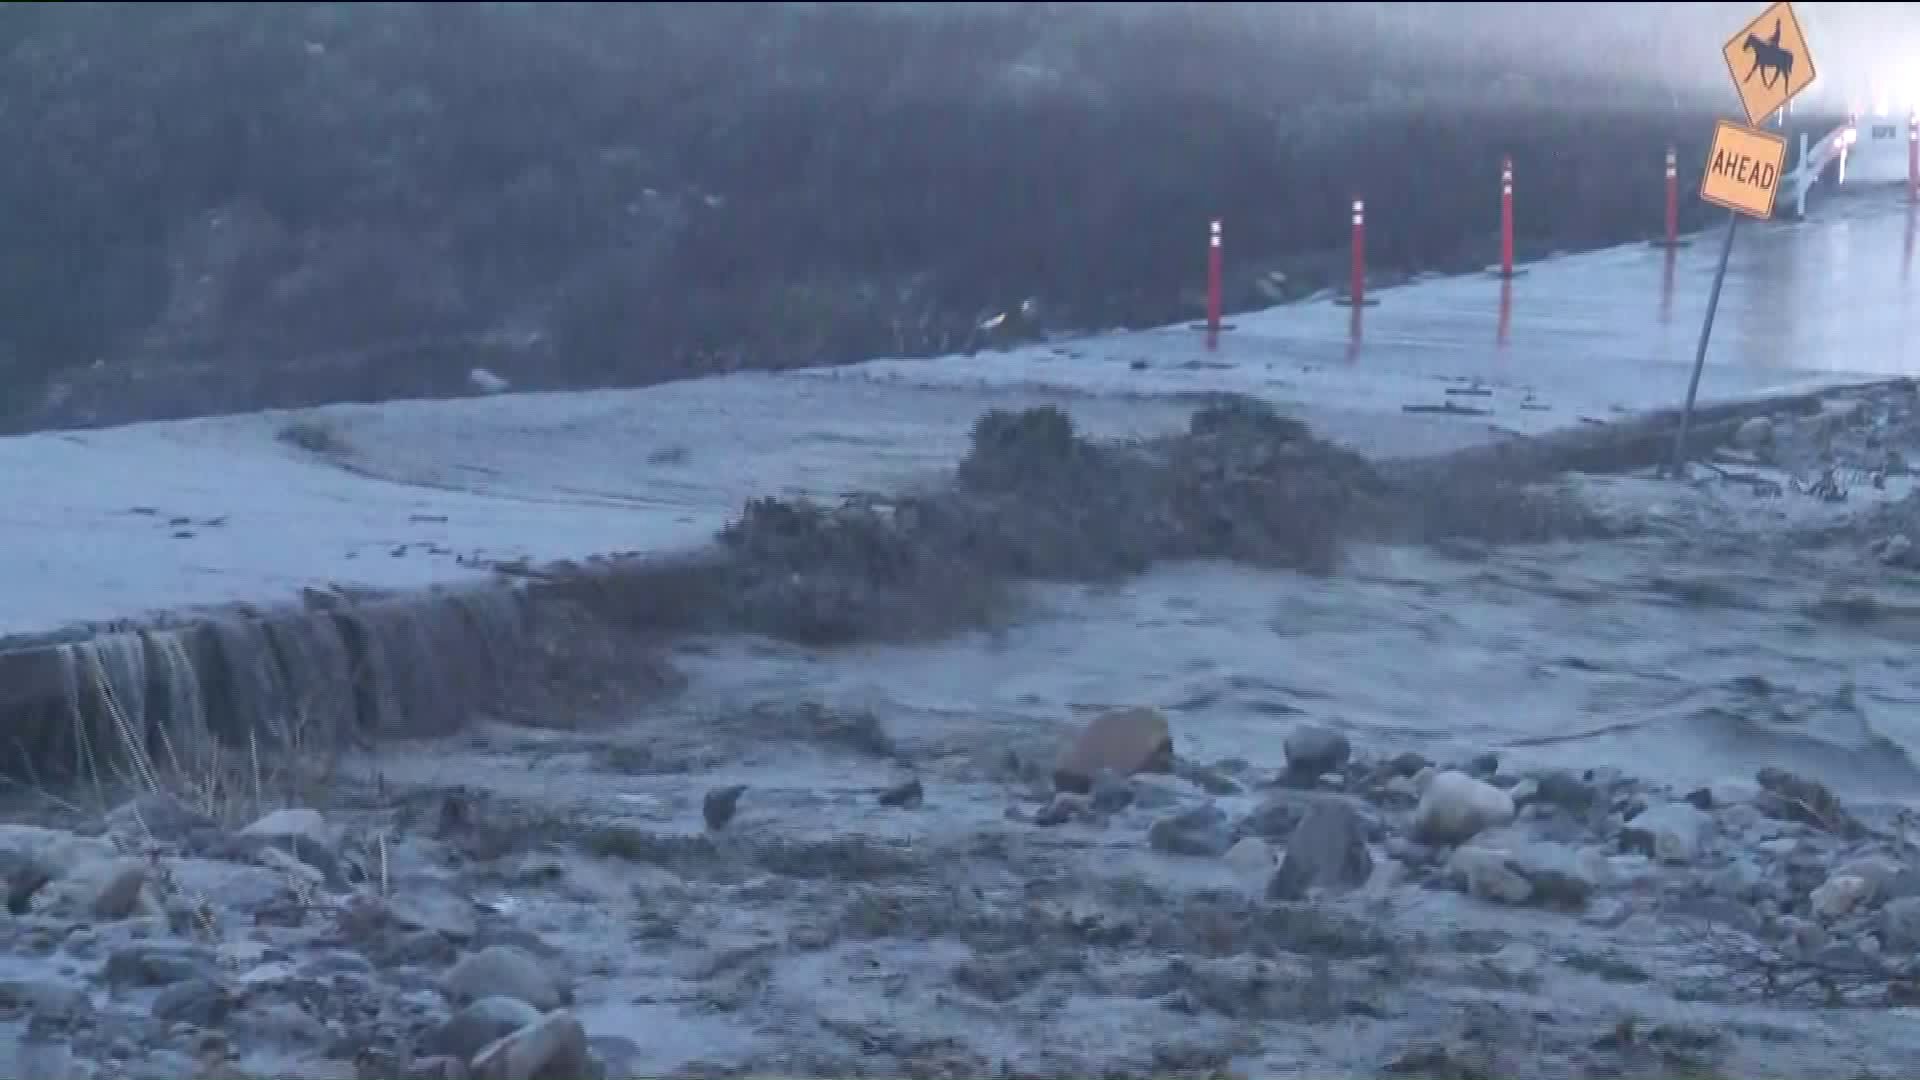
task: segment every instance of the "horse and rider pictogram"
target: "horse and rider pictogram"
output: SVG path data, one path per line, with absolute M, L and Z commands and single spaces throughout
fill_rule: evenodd
M 1749 123 L 1760 127 L 1813 82 L 1816 72 L 1800 25 L 1789 0 L 1779 0 L 1726 43 L 1724 56 Z
M 1764 40 L 1754 33 L 1747 33 L 1743 46 L 1744 50 L 1753 55 L 1753 63 L 1743 82 L 1751 82 L 1756 74 L 1760 77 L 1763 88 L 1772 90 L 1778 81 L 1783 82 L 1790 79 L 1794 64 L 1794 54 L 1781 46 L 1782 21 L 1775 19 L 1770 37 Z

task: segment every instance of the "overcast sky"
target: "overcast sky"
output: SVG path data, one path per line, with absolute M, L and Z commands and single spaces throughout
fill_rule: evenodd
M 1352 3 L 1331 5 L 1361 33 L 1403 35 L 1501 58 L 1502 64 L 1548 68 L 1571 66 L 1628 80 L 1725 92 L 1731 106 L 1733 90 L 1719 51 L 1725 42 L 1768 7 L 1762 2 L 1635 3 Z M 1819 80 L 1808 92 L 1844 108 L 1847 100 L 1865 101 L 1876 91 L 1904 99 L 1901 108 L 1920 103 L 1920 3 L 1803 2 L 1794 4 L 1815 59 Z M 1287 5 L 1237 5 L 1237 17 L 1284 19 Z

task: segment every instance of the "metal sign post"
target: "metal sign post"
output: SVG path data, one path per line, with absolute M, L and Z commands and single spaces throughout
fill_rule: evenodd
M 1789 102 L 1815 80 L 1815 66 L 1790 0 L 1779 0 L 1728 42 L 1722 51 L 1748 121 L 1746 125 L 1724 120 L 1718 122 L 1701 187 L 1702 199 L 1729 210 L 1728 222 L 1703 321 L 1680 421 L 1676 431 L 1670 476 L 1685 477 L 1686 446 L 1711 334 L 1739 220 L 1743 215 L 1763 220 L 1771 218 L 1786 158 L 1786 139 L 1762 129 L 1767 117 L 1781 113 Z

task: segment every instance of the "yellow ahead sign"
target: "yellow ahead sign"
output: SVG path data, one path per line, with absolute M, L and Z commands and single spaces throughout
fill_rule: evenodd
M 1760 219 L 1771 218 L 1786 156 L 1786 140 L 1778 135 L 1722 120 L 1717 125 L 1700 193 L 1705 201 Z
M 1750 125 L 1759 126 L 1812 83 L 1816 76 L 1815 66 L 1798 20 L 1789 1 L 1780 0 L 1726 43 L 1723 53 Z

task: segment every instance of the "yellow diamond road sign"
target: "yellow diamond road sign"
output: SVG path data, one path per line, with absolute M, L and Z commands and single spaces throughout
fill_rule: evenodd
M 1815 66 L 1800 26 L 1789 0 L 1780 0 L 1727 42 L 1723 52 L 1750 125 L 1759 126 L 1810 85 L 1816 77 Z
M 1706 169 L 1703 176 L 1701 194 L 1705 201 L 1760 219 L 1771 218 L 1779 186 L 1786 153 L 1786 140 L 1778 135 L 1722 120 L 1717 125 Z

